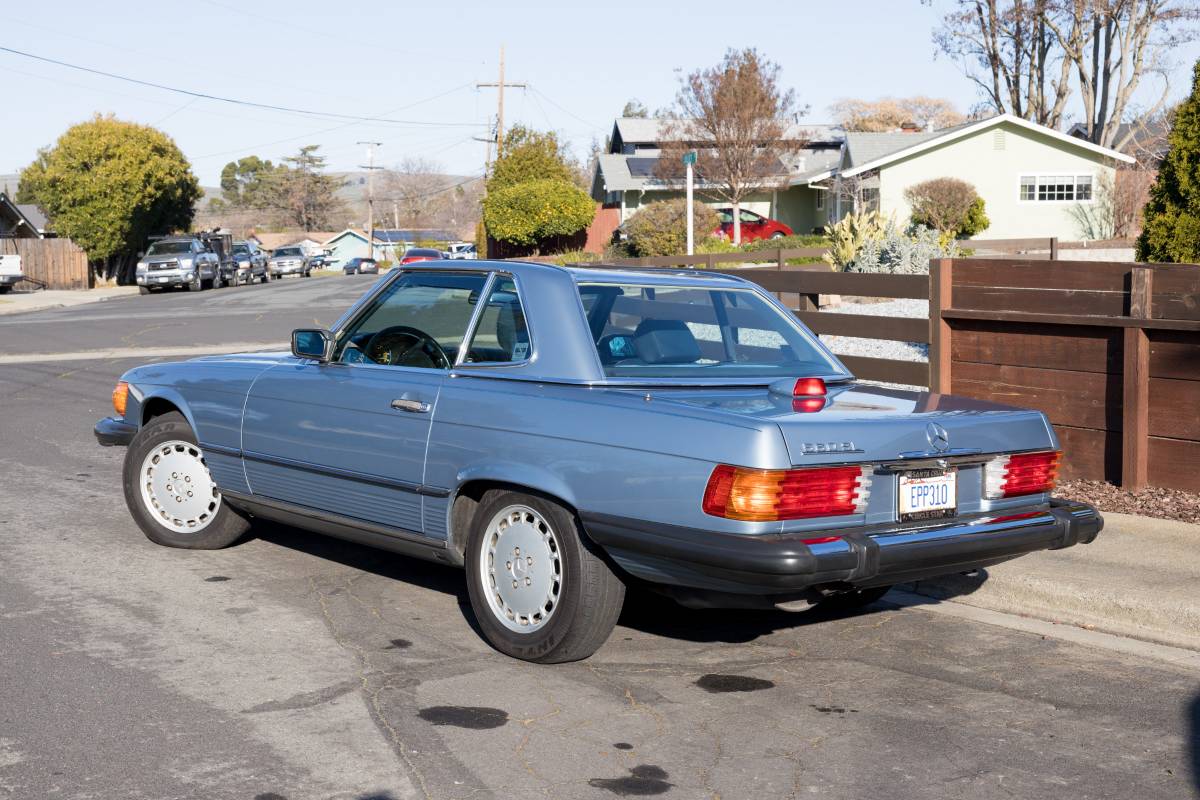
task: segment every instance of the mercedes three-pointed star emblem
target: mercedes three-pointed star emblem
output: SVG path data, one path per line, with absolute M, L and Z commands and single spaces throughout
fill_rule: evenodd
M 933 450 L 939 453 L 945 453 L 949 448 L 949 435 L 945 428 L 937 423 L 931 422 L 926 425 L 926 437 L 929 444 Z

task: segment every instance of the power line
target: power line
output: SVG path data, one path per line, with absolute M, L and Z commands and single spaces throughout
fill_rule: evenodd
M 401 120 L 379 117 L 367 117 L 295 108 L 224 97 L 165 85 L 82 66 L 6 47 L 0 46 L 1 51 L 87 73 L 198 98 L 231 104 L 288 113 L 345 120 L 404 125 L 440 127 L 480 127 L 479 123 L 443 122 L 435 122 L 416 120 Z
M 589 126 L 590 130 L 594 131 L 598 130 L 603 131 L 605 126 L 597 126 L 592 122 L 577 115 L 567 109 L 542 92 L 534 86 L 529 86 L 530 90 L 543 98 L 552 105 L 573 118 Z

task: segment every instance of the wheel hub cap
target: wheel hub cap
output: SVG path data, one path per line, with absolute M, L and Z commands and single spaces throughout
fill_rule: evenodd
M 481 576 L 490 607 L 498 620 L 512 631 L 528 633 L 542 627 L 550 618 L 558 604 L 562 586 L 562 566 L 560 548 L 556 535 L 543 517 L 528 506 L 510 506 L 497 513 L 489 523 L 484 540 L 480 563 Z
M 144 459 L 141 471 L 141 493 L 147 509 L 158 522 L 168 529 L 184 532 L 198 532 L 211 523 L 220 507 L 221 495 L 212 479 L 199 448 L 193 444 L 181 441 L 169 441 L 156 446 Z

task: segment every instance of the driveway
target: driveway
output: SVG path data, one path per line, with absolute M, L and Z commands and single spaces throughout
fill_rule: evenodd
M 689 611 L 635 590 L 610 642 L 589 661 L 560 666 L 535 666 L 498 655 L 477 634 L 460 572 L 274 525 L 257 524 L 247 540 L 218 553 L 169 550 L 151 545 L 129 519 L 120 490 L 121 449 L 100 449 L 90 433 L 120 372 L 145 359 L 94 351 L 155 346 L 165 350 L 285 342 L 292 327 L 331 324 L 374 278 L 290 282 L 196 295 L 135 297 L 0 320 L 0 356 L 25 358 L 0 365 L 0 565 L 0 798 L 230 798 L 264 800 L 323 798 L 604 798 L 657 795 L 681 798 L 1200 798 L 1200 675 L 1147 649 L 1108 647 L 1106 637 L 1075 631 L 1070 642 L 998 613 L 985 622 L 924 607 L 880 604 L 857 616 Z

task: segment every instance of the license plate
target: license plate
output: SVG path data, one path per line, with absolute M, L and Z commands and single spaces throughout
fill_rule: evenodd
M 955 515 L 957 504 L 956 470 L 929 469 L 911 471 L 900 474 L 898 483 L 899 517 L 901 521 L 946 517 Z
M 165 277 L 159 277 L 155 278 L 156 282 L 160 283 L 164 283 L 168 282 L 169 278 Z

